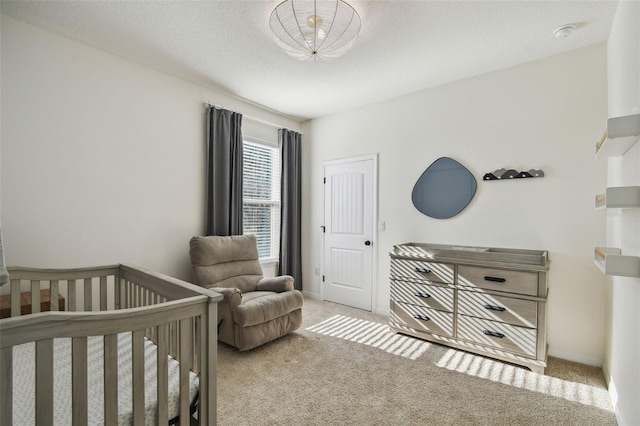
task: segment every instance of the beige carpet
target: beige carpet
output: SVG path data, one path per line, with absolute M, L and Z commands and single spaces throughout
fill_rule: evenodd
M 550 357 L 546 375 L 535 374 L 525 369 L 390 332 L 385 317 L 335 304 L 306 298 L 303 310 L 304 325 L 296 332 L 249 352 L 239 352 L 224 344 L 218 345 L 218 425 L 558 425 L 616 425 L 602 370 Z

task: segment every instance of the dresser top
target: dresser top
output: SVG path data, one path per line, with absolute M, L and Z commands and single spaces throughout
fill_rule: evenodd
M 492 263 L 510 265 L 526 265 L 538 270 L 548 270 L 549 260 L 547 250 L 530 250 L 503 248 L 482 247 L 451 245 L 428 244 L 420 243 L 403 243 L 405 244 L 394 245 L 394 250 L 389 254 L 392 256 L 413 259 L 476 264 L 481 263 Z

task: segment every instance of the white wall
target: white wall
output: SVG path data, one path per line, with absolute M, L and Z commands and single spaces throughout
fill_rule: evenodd
M 133 263 L 184 279 L 191 280 L 188 252 L 189 237 L 205 232 L 205 118 L 203 101 L 211 101 L 250 116 L 292 128 L 300 127 L 298 123 L 221 93 L 187 82 L 3 16 L 1 26 L 1 106 L 2 110 L 1 203 L 2 230 L 7 264 L 41 267 L 87 266 L 123 262 Z M 243 128 L 245 135 L 277 140 L 277 129 L 258 125 L 245 117 Z
M 609 386 L 620 425 L 640 425 L 640 339 L 640 278 L 610 277 L 607 283 L 607 333 L 604 370 L 609 382 Z M 608 112 L 610 117 L 614 117 L 640 113 L 640 2 L 620 1 L 618 6 L 608 41 Z M 636 209 L 628 212 L 614 211 L 609 214 L 607 228 L 607 244 L 612 247 L 619 247 L 624 255 L 640 256 L 640 210 Z M 608 186 L 640 185 L 640 143 L 636 143 L 624 156 L 608 159 Z
M 322 161 L 379 152 L 378 220 L 386 222 L 386 231 L 378 233 L 377 255 L 378 259 L 374 310 L 388 313 L 389 295 L 389 252 L 395 243 L 420 242 L 549 250 L 551 262 L 549 277 L 548 338 L 551 354 L 599 366 L 603 358 L 605 280 L 592 261 L 594 247 L 605 239 L 605 215 L 594 211 L 594 195 L 602 190 L 606 165 L 594 159 L 594 146 L 606 118 L 606 45 L 600 44 L 561 55 L 427 90 L 305 123 L 305 205 L 322 206 Z M 419 213 L 411 203 L 411 189 L 426 167 L 441 156 L 449 156 L 465 165 L 478 180 L 478 189 L 474 199 L 462 213 L 448 220 L 433 219 Z M 322 284 L 313 269 L 321 263 L 321 238 L 322 212 L 319 207 L 304 211 L 304 240 L 311 242 L 304 256 L 305 291 L 319 296 Z M 512 181 L 483 182 L 482 175 L 502 167 L 524 170 L 541 167 L 546 177 Z

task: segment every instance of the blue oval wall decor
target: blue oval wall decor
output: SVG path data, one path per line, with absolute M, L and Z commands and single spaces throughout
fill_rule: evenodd
M 423 173 L 417 181 L 412 192 L 412 201 L 415 207 L 422 213 L 433 218 L 444 219 L 452 217 L 461 212 L 470 202 L 475 194 L 477 186 L 475 178 L 466 168 L 456 161 L 447 157 L 442 157 L 433 162 Z

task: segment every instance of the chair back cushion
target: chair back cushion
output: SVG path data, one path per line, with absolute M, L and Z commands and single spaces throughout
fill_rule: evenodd
M 259 280 L 263 278 L 263 272 L 259 260 L 256 239 L 254 235 L 239 235 L 235 236 L 195 236 L 190 241 L 190 255 L 196 284 L 206 287 L 230 287 L 237 288 L 244 293 L 254 291 Z

